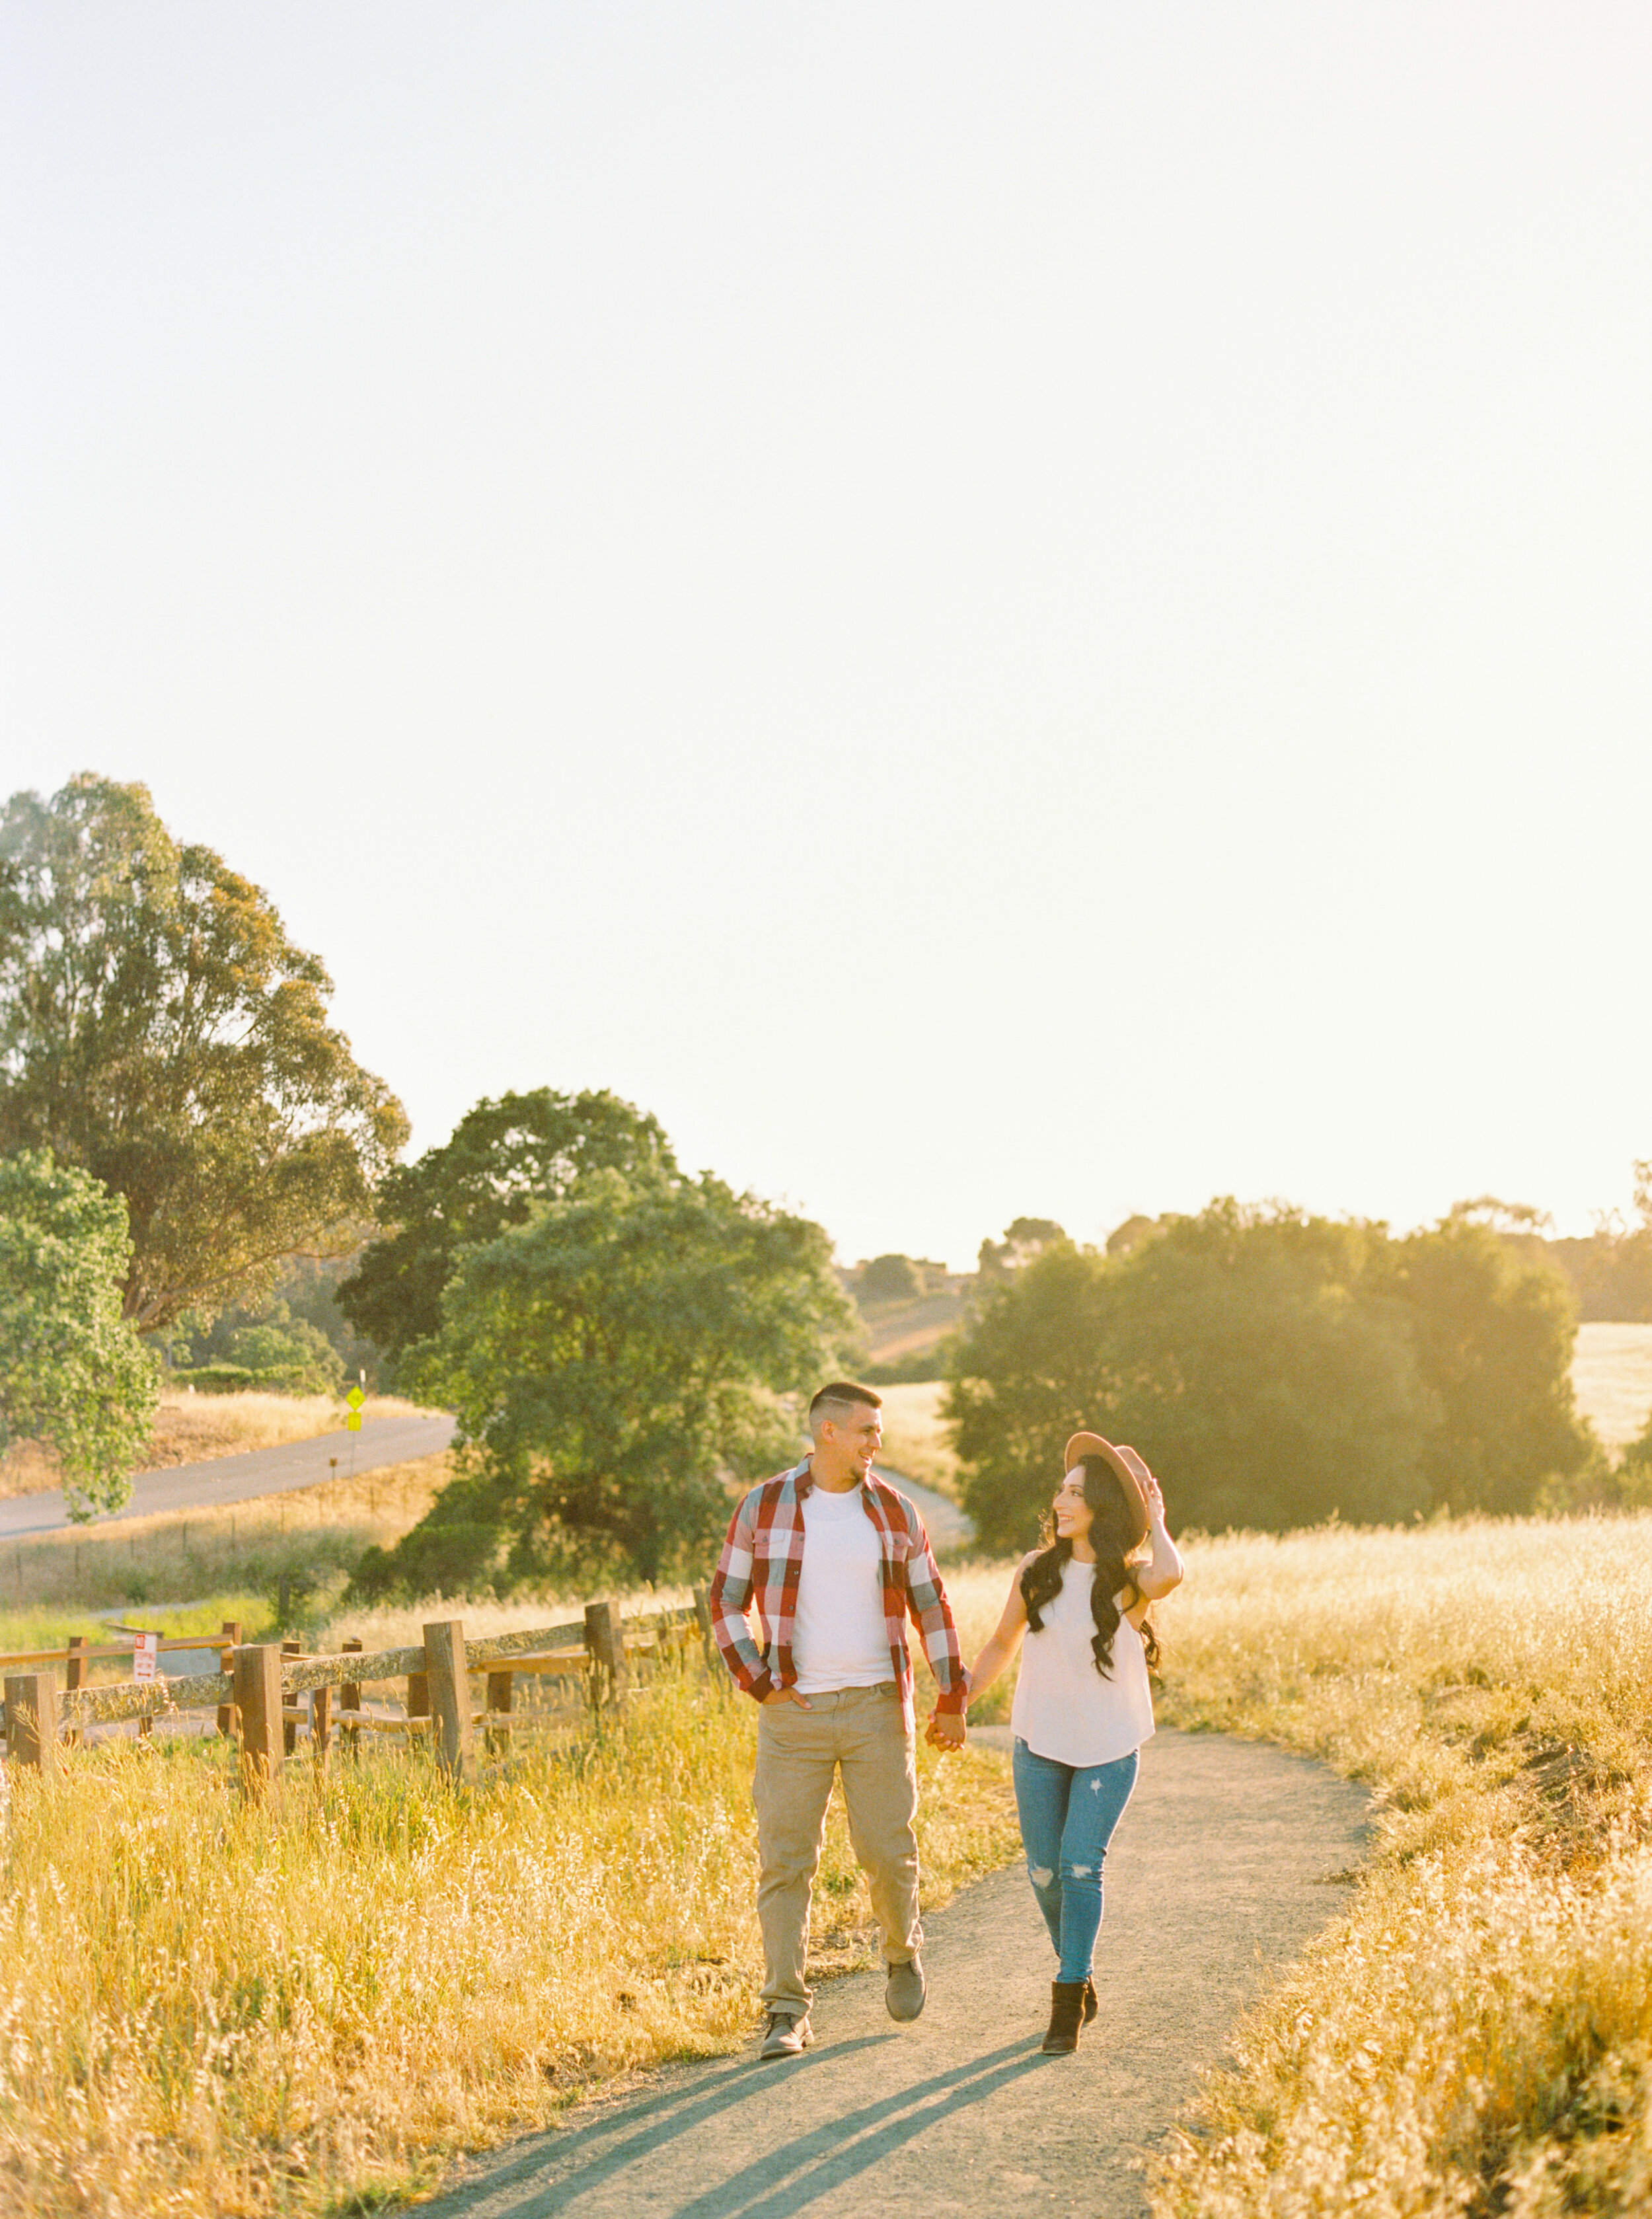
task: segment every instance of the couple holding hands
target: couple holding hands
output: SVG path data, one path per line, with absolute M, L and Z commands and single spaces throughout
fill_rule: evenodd
M 890 2015 L 911 2021 L 924 2006 L 916 1820 L 915 1715 L 906 1620 L 916 1621 L 939 1692 L 925 1737 L 942 1749 L 963 1746 L 966 1709 L 1025 1647 L 1012 1712 L 1015 1789 L 1030 1881 L 1059 1958 L 1044 2050 L 1070 2053 L 1097 2008 L 1091 1961 L 1102 1913 L 1102 1872 L 1108 1843 L 1135 1785 L 1140 1746 L 1154 1731 L 1147 1668 L 1158 1659 L 1148 1606 L 1181 1582 L 1183 1564 L 1166 1531 L 1160 1489 L 1139 1456 L 1084 1431 L 1069 1439 L 1044 1538 L 1017 1568 L 999 1624 L 967 1673 L 935 1558 L 916 1506 L 873 1471 L 882 1438 L 879 1397 L 866 1387 L 835 1381 L 810 1406 L 810 1454 L 796 1466 L 749 1490 L 735 1511 L 711 1593 L 713 1632 L 736 1682 L 761 1705 L 754 1789 L 761 1856 L 758 1906 L 765 1955 L 763 2058 L 797 2055 L 811 2041 L 805 1965 L 810 1904 L 834 1776 L 841 1776 L 851 1838 L 883 1934 Z M 755 1605 L 761 1644 L 747 1621 Z

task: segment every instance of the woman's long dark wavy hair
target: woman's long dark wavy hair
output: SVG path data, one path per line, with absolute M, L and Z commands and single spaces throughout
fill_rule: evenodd
M 1091 1644 L 1098 1675 L 1110 1678 L 1113 1644 L 1122 1617 L 1115 1597 L 1124 1592 L 1131 1607 L 1142 1594 L 1125 1558 L 1135 1541 L 1135 1518 L 1124 1496 L 1122 1485 L 1105 1458 L 1092 1452 L 1080 1458 L 1084 1475 L 1084 1497 L 1093 1514 L 1089 1539 L 1096 1558 L 1090 1600 L 1096 1630 Z M 1072 1541 L 1055 1536 L 1053 1511 L 1045 1520 L 1046 1546 L 1022 1572 L 1020 1582 L 1030 1632 L 1042 1631 L 1041 1610 L 1060 1590 L 1065 1569 L 1072 1556 Z M 1140 1632 L 1148 1668 L 1157 1668 L 1160 1648 L 1150 1620 L 1144 1620 Z

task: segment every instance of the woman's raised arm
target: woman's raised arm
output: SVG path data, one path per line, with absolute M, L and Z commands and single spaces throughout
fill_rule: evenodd
M 1171 1593 L 1184 1577 L 1184 1563 L 1165 1528 L 1163 1492 L 1144 1460 L 1131 1448 L 1121 1445 L 1118 1452 L 1128 1464 L 1140 1483 L 1148 1514 L 1148 1556 L 1127 1566 L 1141 1595 L 1150 1602 Z

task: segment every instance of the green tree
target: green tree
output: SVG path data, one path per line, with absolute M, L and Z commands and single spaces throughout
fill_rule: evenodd
M 1179 1520 L 1201 1526 L 1280 1528 L 1338 1514 L 1354 1520 L 1407 1516 L 1425 1500 L 1422 1451 L 1436 1407 L 1419 1377 L 1400 1303 L 1368 1284 L 1370 1232 L 1279 1209 L 1245 1209 L 1226 1199 L 1196 1216 L 1165 1219 L 1158 1234 L 1113 1256 L 1053 1243 L 986 1296 L 974 1326 L 955 1353 L 948 1407 L 960 1456 L 971 1470 L 966 1500 L 986 1544 L 1026 1547 L 1057 1483 L 1062 1446 L 1071 1430 L 1089 1425 L 1137 1447 L 1164 1476 Z
M 542 1204 L 529 1221 L 461 1255 L 444 1298 L 442 1331 L 417 1359 L 416 1391 L 459 1413 L 459 1471 L 421 1522 L 390 1551 L 370 1551 L 356 1573 L 357 1594 L 516 1588 L 556 1577 L 624 1572 L 651 1582 L 706 1569 L 726 1524 L 730 1488 L 788 1462 L 801 1435 L 795 1396 L 831 1372 L 854 1329 L 853 1313 L 831 1271 L 829 1240 L 819 1227 L 704 1176 L 691 1180 L 657 1166 L 629 1174 L 612 1168 L 589 1172 L 569 1199 Z
M 394 1360 L 441 1329 L 443 1294 L 461 1250 L 489 1241 L 549 1203 L 568 1199 L 589 1173 L 612 1168 L 630 1175 L 674 1174 L 676 1164 L 657 1121 L 608 1091 L 588 1091 L 570 1097 L 542 1088 L 479 1102 L 462 1120 L 447 1141 L 388 1174 L 377 1197 L 379 1221 L 393 1229 L 365 1247 L 355 1271 L 337 1290 L 337 1304 L 354 1327 Z
M 1160 1222 L 1140 1213 L 1134 1213 L 1124 1221 L 1108 1235 L 1105 1245 L 1106 1252 L 1110 1256 L 1122 1255 L 1157 1234 Z
M 339 1392 L 345 1382 L 342 1358 L 323 1333 L 306 1320 L 292 1317 L 283 1303 L 275 1313 L 256 1322 L 238 1326 L 227 1339 L 225 1356 L 229 1364 L 264 1376 L 285 1390 L 314 1393 Z
M 972 1317 L 949 1349 L 950 1384 L 944 1407 L 966 1475 L 966 1503 L 985 1546 L 1007 1549 L 1029 1546 L 1060 1475 L 1058 1468 L 1065 1442 L 1074 1430 L 1097 1423 L 1097 1413 L 1110 1406 L 1116 1383 L 1110 1353 L 1114 1335 L 1115 1277 L 1104 1259 L 1064 1239 L 1047 1245 L 1019 1271 L 988 1278 Z
M 1574 1295 L 1558 1270 L 1516 1249 L 1474 1205 L 1460 1206 L 1437 1226 L 1384 1244 L 1375 1260 L 1380 1282 L 1404 1303 L 1420 1374 L 1438 1402 L 1441 1417 L 1430 1432 L 1424 1463 L 1432 1502 L 1455 1509 L 1519 1514 L 1531 1509 L 1543 1482 L 1570 1479 L 1600 1454 L 1599 1445 L 1575 1412 L 1570 1376 L 1576 1316 Z
M 40 1150 L 0 1158 L 0 1452 L 17 1439 L 37 1439 L 56 1450 L 70 1516 L 80 1520 L 121 1507 L 130 1496 L 130 1476 L 148 1440 L 156 1399 L 155 1364 L 121 1313 L 120 1290 L 131 1251 L 124 1207 L 92 1178 Z
M 856 1298 L 862 1302 L 884 1303 L 916 1299 L 924 1292 L 924 1279 L 918 1267 L 904 1254 L 891 1252 L 872 1259 L 861 1266 L 853 1284 Z
M 270 1285 L 281 1259 L 299 1250 L 336 1253 L 355 1244 L 374 1189 L 407 1136 L 406 1116 L 387 1088 L 355 1062 L 347 1041 L 325 1021 L 331 982 L 320 960 L 293 946 L 268 898 L 205 847 L 177 844 L 156 815 L 146 788 L 80 775 L 47 802 L 28 792 L 13 796 L 0 818 L 0 1148 L 47 1147 L 125 1198 L 133 1246 L 122 1289 L 123 1315 L 145 1333 Z
M 1003 1241 L 982 1240 L 978 1255 L 978 1273 L 983 1286 L 1021 1269 L 1048 1246 L 1067 1239 L 1063 1228 L 1054 1221 L 1025 1216 L 1017 1218 L 1006 1229 Z
M 338 1308 L 333 1294 L 339 1281 L 353 1269 L 360 1250 L 340 1258 L 291 1257 L 281 1265 L 273 1290 L 266 1300 L 245 1306 L 233 1302 L 208 1319 L 185 1318 L 172 1339 L 172 1362 L 192 1368 L 219 1365 L 243 1360 L 231 1352 L 237 1335 L 248 1327 L 276 1327 L 296 1346 L 283 1362 L 288 1370 L 305 1371 L 314 1377 L 314 1391 L 334 1388 L 364 1373 L 363 1383 L 377 1387 L 381 1352 L 354 1329 Z

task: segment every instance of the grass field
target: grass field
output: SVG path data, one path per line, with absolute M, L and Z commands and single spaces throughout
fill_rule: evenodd
M 489 1785 L 450 1796 L 419 1762 L 373 1762 L 319 1788 L 299 1767 L 279 1819 L 238 1812 L 217 1744 L 120 1744 L 79 1754 L 54 1796 L 22 1783 L 6 1855 L 0 2004 L 0 2175 L 18 2208 L 52 2215 L 361 2210 L 431 2176 L 446 2150 L 549 2116 L 569 2093 L 622 2067 L 733 2043 L 752 2011 L 750 1711 L 694 1675 L 643 1699 L 624 1726 L 588 1738 L 572 1763 L 531 1757 Z M 1652 1516 L 1599 1520 L 1477 1522 L 1192 1541 L 1187 1585 L 1158 1609 L 1165 1651 L 1161 1719 L 1278 1740 L 1372 1786 L 1379 1818 L 1374 1856 L 1323 1939 L 1245 2025 L 1200 2118 L 1158 2159 L 1152 2189 L 1160 2219 L 1423 2219 L 1423 2214 L 1643 2214 L 1652 2195 Z M 1015 1851 L 1003 1764 L 984 1754 L 948 1768 L 925 1758 L 925 1858 L 935 1896 Z M 867 1910 L 840 1830 L 828 1849 L 825 1959 L 842 1965 L 865 1950 Z M 997 1621 L 1010 1568 L 994 1563 L 948 1575 L 966 1657 Z M 419 1610 L 350 1618 L 346 1630 L 392 1642 L 416 1632 Z M 564 1604 L 453 1607 L 480 1632 Z M 978 1715 L 1003 1714 L 1009 1675 Z
M 958 1491 L 958 1462 L 946 1439 L 940 1408 L 947 1389 L 945 1382 L 890 1385 L 879 1388 L 884 1429 L 883 1458 L 891 1470 L 954 1497 Z
M 755 1708 L 705 1681 L 697 1662 L 636 1700 L 623 1723 L 587 1735 L 564 1759 L 527 1756 L 487 1784 L 452 1792 L 421 1759 L 344 1763 L 319 1787 L 303 1763 L 289 1768 L 279 1813 L 239 1808 L 218 1743 L 118 1743 L 69 1755 L 61 1784 L 18 1783 L 5 1851 L 0 2006 L 0 2208 L 45 2219 L 238 2219 L 239 2215 L 366 2212 L 430 2182 L 448 2153 L 547 2119 L 590 2083 L 636 2066 L 737 2046 L 754 2025 L 760 1966 L 749 1787 Z M 984 1753 L 941 1761 L 921 1749 L 925 1903 L 1008 1860 L 1015 1839 L 1003 1761 Z M 866 1961 L 872 1936 L 865 1888 L 835 1812 L 817 1898 L 817 1959 L 828 1971 Z
M 78 1755 L 54 1801 L 22 1784 L 5 1854 L 0 2014 L 0 2208 L 92 2215 L 360 2211 L 432 2176 L 448 2149 L 547 2116 L 574 2091 L 621 2067 L 735 2042 L 752 2011 L 748 1708 L 688 1681 L 647 1700 L 570 1764 L 531 1757 L 489 1786 L 450 1797 L 418 1764 L 372 1762 L 321 1787 L 296 1776 L 280 1820 L 238 1812 L 217 1745 L 123 1744 Z M 1187 1585 L 1158 1611 L 1165 1648 L 1161 1719 L 1280 1741 L 1370 1784 L 1378 1799 L 1376 1852 L 1325 1937 L 1245 2025 L 1200 2118 L 1158 2160 L 1152 2193 L 1160 2219 L 1491 2219 L 1652 2211 L 1652 1516 L 1487 1522 L 1192 1541 Z M 413 1638 L 431 1608 L 339 1614 L 345 1548 L 406 1530 L 445 1472 L 440 1457 L 271 1502 L 39 1544 L 22 1553 L 32 1591 L 0 1618 L 0 1644 L 46 1645 L 87 1625 L 88 1584 L 152 1582 L 144 1623 L 210 1632 L 222 1614 L 273 1632 L 273 1571 L 322 1568 L 301 1619 L 310 1640 Z M 949 1770 L 926 1760 L 925 1858 L 936 1895 L 1015 1852 L 1003 1766 L 984 1754 Z M 1580 1401 L 1605 1431 L 1608 1395 L 1637 1432 L 1642 1333 L 1594 1327 L 1580 1344 Z M 890 1390 L 891 1465 L 940 1484 L 936 1386 Z M 847 1963 L 865 1946 L 866 1911 L 840 1830 L 828 1851 L 829 1960 Z M 965 1566 L 947 1578 L 968 1656 L 1003 1607 L 1009 1565 Z M 450 1604 L 480 1633 L 562 1607 Z M 977 1716 L 1007 1712 L 1009 1675 Z
M 313 1438 L 343 1426 L 346 1413 L 345 1403 L 332 1395 L 290 1395 L 258 1392 L 211 1395 L 170 1391 L 163 1392 L 140 1468 L 160 1469 Z M 31 1493 L 56 1487 L 59 1483 L 55 1458 L 38 1443 L 24 1441 L 0 1459 L 0 1496 Z M 371 1396 L 363 1405 L 365 1418 L 417 1414 L 417 1407 L 394 1397 Z
M 961 1323 L 970 1298 L 961 1282 L 933 1292 L 894 1302 L 859 1304 L 867 1331 L 871 1358 L 877 1364 L 891 1363 L 936 1349 L 943 1339 Z
M 1183 2219 L 1504 2213 L 1539 2219 L 1581 2211 L 1643 2216 L 1652 2205 L 1652 1517 L 1608 1520 L 1486 1522 L 1201 1542 L 1189 1551 L 1187 1584 L 1159 1610 L 1166 1656 L 1159 1716 L 1183 1725 L 1264 1737 L 1318 1756 L 1377 1792 L 1379 1845 L 1347 1912 L 1239 2036 L 1237 2069 L 1215 2081 L 1203 2123 L 1158 2166 L 1156 2208 Z
M 1581 1325 L 1571 1375 L 1578 1406 L 1609 1448 L 1618 1450 L 1641 1433 L 1652 1416 L 1652 1324 L 1600 1324 Z
M 84 1632 L 90 1613 L 119 1608 L 141 1609 L 146 1625 L 162 1625 L 165 1606 L 250 1592 L 267 1597 L 268 1624 L 273 1625 L 279 1579 L 284 1571 L 295 1594 L 295 1632 L 320 1623 L 329 1614 L 362 1548 L 370 1542 L 385 1545 L 417 1521 L 449 1473 L 448 1454 L 443 1454 L 237 1504 L 67 1529 L 0 1550 L 0 1629 L 23 1613 Z M 245 1611 L 226 1609 L 223 1615 L 245 1617 Z

